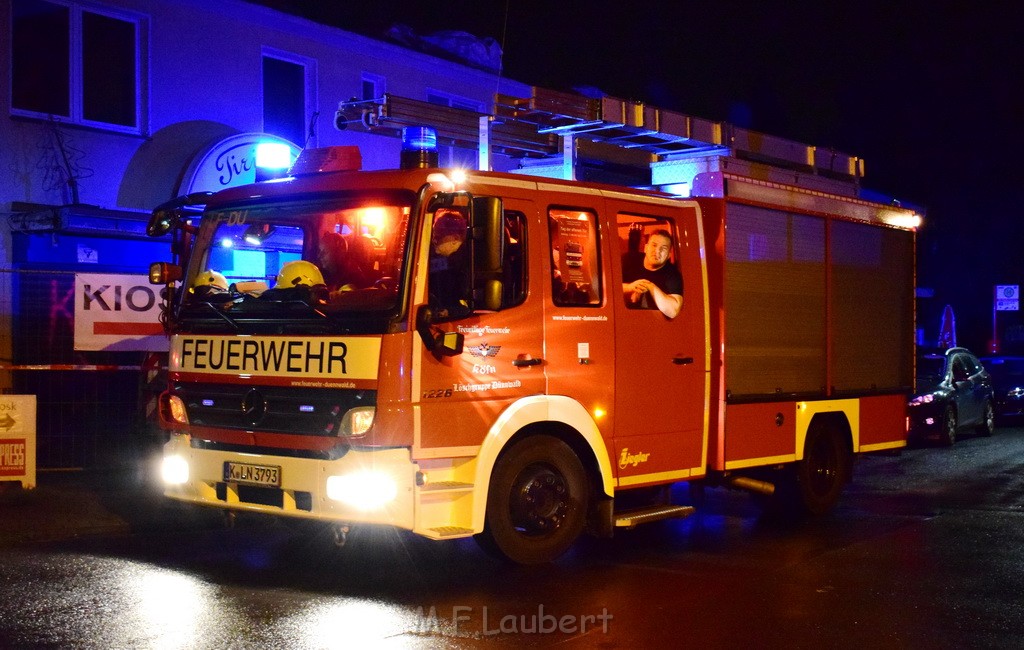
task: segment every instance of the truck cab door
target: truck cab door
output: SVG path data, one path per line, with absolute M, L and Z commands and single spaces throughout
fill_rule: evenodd
M 413 450 L 418 458 L 465 456 L 473 455 L 502 411 L 519 398 L 544 393 L 542 317 L 540 298 L 527 292 L 526 278 L 540 276 L 540 263 L 527 258 L 529 242 L 528 220 L 535 218 L 535 207 L 529 202 L 504 197 L 502 203 L 504 222 L 504 265 L 500 272 L 502 302 L 497 310 L 474 309 L 465 298 L 466 290 L 458 285 L 468 278 L 469 262 L 461 257 L 456 235 L 460 227 L 466 236 L 466 224 L 457 225 L 458 215 L 441 208 L 426 213 L 417 284 L 427 289 L 417 293 L 417 309 L 430 306 L 433 316 L 429 329 L 438 345 L 433 351 L 424 339 L 429 328 L 420 327 L 414 352 L 412 403 L 418 415 Z M 447 344 L 457 338 L 460 345 Z
M 611 242 L 614 293 L 611 297 L 615 320 L 615 340 L 614 461 L 618 464 L 620 486 L 681 479 L 704 474 L 706 466 L 709 398 L 708 349 L 704 260 L 698 207 L 696 203 L 681 203 L 678 209 L 611 201 L 607 202 L 615 236 Z M 672 249 L 667 264 L 676 267 L 682 279 L 682 307 L 676 316 L 669 318 L 653 304 L 626 294 L 623 285 L 636 279 L 633 275 L 641 272 L 648 241 L 664 242 L 666 233 L 671 236 Z

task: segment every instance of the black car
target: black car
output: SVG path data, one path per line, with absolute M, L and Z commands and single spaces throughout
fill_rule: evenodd
M 1024 356 L 991 356 L 980 359 L 992 377 L 994 389 L 994 400 L 997 419 L 1018 418 L 1024 414 Z
M 949 348 L 943 353 L 922 355 L 918 358 L 917 367 L 916 393 L 908 403 L 908 413 L 910 420 L 910 437 L 917 440 L 934 439 L 945 445 L 953 445 L 959 431 L 966 428 L 974 428 L 980 435 L 990 436 L 994 430 L 994 401 L 993 382 L 988 372 L 976 356 L 966 348 Z

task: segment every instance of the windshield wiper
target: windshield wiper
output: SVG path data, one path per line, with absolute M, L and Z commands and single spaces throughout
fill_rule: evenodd
M 237 322 L 212 303 L 207 301 L 200 303 L 202 307 L 211 311 L 226 322 L 233 327 L 236 332 L 242 331 Z M 219 304 L 225 304 L 224 302 Z

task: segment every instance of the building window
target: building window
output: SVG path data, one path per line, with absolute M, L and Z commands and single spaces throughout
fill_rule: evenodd
M 361 79 L 361 100 L 372 100 L 382 97 L 386 91 L 385 77 L 379 75 L 363 72 Z
M 11 47 L 12 75 L 12 114 L 29 116 L 55 116 L 74 123 L 139 133 L 142 129 L 142 96 L 144 24 L 142 17 L 84 8 L 74 4 L 59 4 L 42 0 L 13 0 Z
M 469 169 L 476 169 L 479 162 L 477 151 L 450 147 L 439 147 L 439 167 L 459 167 Z M 431 89 L 427 89 L 426 99 L 429 103 L 482 113 L 483 109 L 481 102 L 471 99 Z
M 316 76 L 316 62 L 312 59 L 265 47 L 263 51 L 262 67 L 263 73 L 263 98 L 264 132 L 281 137 L 301 148 L 315 145 L 315 121 L 317 100 L 314 80 Z

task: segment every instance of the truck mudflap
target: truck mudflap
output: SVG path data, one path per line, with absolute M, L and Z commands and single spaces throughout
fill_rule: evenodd
M 383 524 L 411 530 L 414 526 L 414 493 L 417 471 L 407 448 L 371 449 L 352 449 L 341 458 L 334 460 L 308 459 L 193 448 L 187 435 L 175 435 L 164 447 L 162 474 L 165 495 L 175 500 L 213 507 L 291 517 L 357 524 Z

